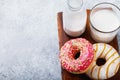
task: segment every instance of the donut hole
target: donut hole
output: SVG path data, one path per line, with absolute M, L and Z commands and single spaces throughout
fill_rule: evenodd
M 79 58 L 80 54 L 80 52 L 77 52 L 74 57 L 74 59 L 75 59 Z
M 104 65 L 106 63 L 106 59 L 102 58 L 98 58 L 96 62 L 97 65 L 100 66 Z

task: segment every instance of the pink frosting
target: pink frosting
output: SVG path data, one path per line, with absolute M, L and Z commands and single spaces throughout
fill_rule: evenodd
M 59 56 L 60 61 L 63 68 L 70 72 L 75 73 L 81 73 L 85 71 L 86 71 L 86 70 L 90 65 L 92 62 L 94 57 L 94 53 L 92 44 L 87 40 L 83 38 L 76 38 L 78 39 L 73 39 L 68 41 L 62 46 Z M 75 56 L 77 52 L 79 52 L 80 50 L 80 54 L 79 58 L 75 59 L 74 60 L 74 56 Z

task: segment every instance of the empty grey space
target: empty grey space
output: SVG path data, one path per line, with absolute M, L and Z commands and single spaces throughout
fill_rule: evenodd
M 0 80 L 61 80 L 61 67 L 58 59 L 59 49 L 58 35 L 57 22 L 57 13 L 63 11 L 65 6 L 66 0 L 0 0 Z M 86 0 L 86 5 L 85 3 L 86 8 L 90 9 L 92 6 L 102 0 Z M 120 1 L 118 0 L 109 0 L 110 2 L 114 1 L 119 6 Z M 120 31 L 118 34 L 118 39 L 119 45 L 120 47 Z

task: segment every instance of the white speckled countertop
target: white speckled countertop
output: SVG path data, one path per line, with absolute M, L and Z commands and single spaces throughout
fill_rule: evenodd
M 61 69 L 58 58 L 59 46 L 58 41 L 57 22 L 57 12 L 58 12 L 62 11 L 65 5 L 65 0 L 53 0 L 55 1 L 47 0 L 0 0 L 0 80 L 61 80 Z M 87 1 L 86 6 L 87 8 L 91 8 L 95 1 L 91 0 L 85 0 Z M 120 31 L 118 34 L 119 45 L 120 47 Z M 119 2 L 120 4 L 120 0 L 115 0 L 119 7 L 120 7 Z M 97 2 L 103 0 L 96 0 L 95 3 L 99 3 Z M 114 0 L 108 0 L 112 2 Z

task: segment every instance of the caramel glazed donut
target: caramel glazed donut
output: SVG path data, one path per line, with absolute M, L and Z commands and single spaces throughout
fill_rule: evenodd
M 103 79 L 107 79 L 115 75 L 117 72 L 119 68 L 120 62 L 120 57 L 117 51 L 111 46 L 107 44 L 103 43 L 97 43 L 93 45 L 93 46 L 95 50 L 95 56 L 96 56 L 94 61 L 93 62 L 92 67 L 88 70 L 86 74 L 93 79 L 98 79 L 96 80 Z M 102 66 L 95 64 L 97 63 L 97 59 L 99 59 L 102 58 L 106 60 L 105 64 L 101 65 Z
M 94 59 L 94 51 L 93 46 L 90 42 L 83 38 L 76 38 L 78 39 L 73 39 L 66 42 L 62 47 L 60 51 L 59 57 L 61 64 L 61 65 L 63 68 L 64 69 L 71 73 L 76 74 L 78 74 L 86 72 L 90 67 Z M 80 53 L 78 57 L 79 58 L 75 58 L 75 56 L 78 54 L 76 53 Z

